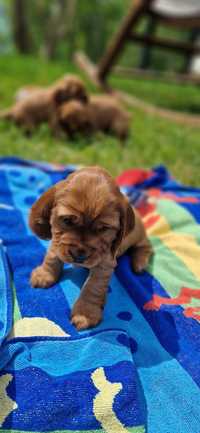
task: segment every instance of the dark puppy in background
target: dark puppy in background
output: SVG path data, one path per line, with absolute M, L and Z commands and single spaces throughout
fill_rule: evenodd
M 89 276 L 82 289 L 81 293 L 72 310 L 72 322 L 79 330 L 95 326 L 101 321 L 103 308 L 105 304 L 107 291 L 110 278 L 117 263 L 116 259 L 126 251 L 130 249 L 132 267 L 135 272 L 141 272 L 147 265 L 152 252 L 151 246 L 147 238 L 142 220 L 136 210 L 132 208 L 127 199 L 121 192 L 107 171 L 99 167 L 89 167 L 78 170 L 66 179 L 58 183 L 45 192 L 32 207 L 29 222 L 31 228 L 36 235 L 43 239 L 52 239 L 51 244 L 42 264 L 32 271 L 31 282 L 33 287 L 49 288 L 59 280 L 64 263 L 72 263 L 89 269 Z
M 55 113 L 58 106 L 66 101 L 75 100 L 81 101 L 84 105 L 88 100 L 88 96 L 82 80 L 75 76 L 71 75 L 67 75 L 52 85 L 46 88 L 34 86 L 28 86 L 19 90 L 16 96 L 16 103 L 11 108 L 0 113 L 0 118 L 6 119 L 12 121 L 23 128 L 27 133 L 32 132 L 38 125 L 44 122 L 48 122 L 51 128 L 55 128 Z
M 88 103 L 83 105 L 80 101 L 73 101 L 63 104 L 58 108 L 57 113 L 59 127 L 71 137 L 78 133 L 89 135 L 95 132 L 101 131 L 105 133 L 112 134 L 119 138 L 123 142 L 127 139 L 129 131 L 130 116 L 122 107 L 118 101 L 113 96 L 103 95 L 95 95 L 90 97 Z

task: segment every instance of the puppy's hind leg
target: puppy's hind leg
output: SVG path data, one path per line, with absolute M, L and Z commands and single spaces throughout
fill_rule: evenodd
M 130 251 L 131 257 L 131 264 L 133 271 L 137 273 L 141 273 L 147 266 L 150 260 L 151 255 L 153 254 L 153 250 L 151 245 L 148 239 L 146 238 L 143 242 L 139 244 L 134 247 L 131 247 Z
M 63 132 L 60 127 L 57 113 L 54 113 L 54 114 L 50 116 L 48 123 L 49 128 L 53 136 L 58 139 L 63 138 Z M 56 110 L 56 108 L 53 109 Z
M 33 119 L 29 116 L 24 116 L 22 117 L 17 117 L 15 120 L 16 125 L 22 129 L 24 133 L 27 137 L 30 137 L 36 128 L 37 125 L 36 124 Z
M 120 143 L 122 147 L 125 146 L 127 140 L 129 135 L 129 126 L 127 121 L 123 118 L 116 118 L 111 127 L 111 130 L 114 135 L 120 140 Z

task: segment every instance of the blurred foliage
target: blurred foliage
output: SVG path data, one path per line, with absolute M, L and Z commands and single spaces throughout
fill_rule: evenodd
M 109 41 L 118 28 L 123 17 L 127 13 L 132 0 L 40 0 L 20 0 L 24 5 L 28 32 L 31 40 L 31 53 L 52 59 L 63 60 L 72 58 L 75 50 L 84 50 L 95 63 L 101 58 Z M 17 0 L 0 0 L 0 52 L 5 52 L 10 50 L 14 50 L 12 40 L 14 16 L 13 17 L 14 5 Z M 154 68 L 161 69 L 181 70 L 184 61 L 181 56 L 158 49 L 154 49 L 152 53 L 152 64 Z M 139 66 L 141 55 L 141 47 L 127 43 L 127 47 L 122 56 L 120 62 L 126 66 Z M 188 33 L 160 27 L 156 29 L 156 34 L 170 36 L 182 39 L 188 37 Z M 139 31 L 144 30 L 147 23 L 143 21 L 139 27 Z
M 111 35 L 116 29 L 129 4 L 129 0 L 38 0 L 24 0 L 26 6 L 28 3 L 27 14 L 27 22 L 32 38 L 33 48 L 33 52 L 40 53 L 48 55 L 47 45 L 55 41 L 57 45 L 53 48 L 53 52 L 50 57 L 60 58 L 70 56 L 75 49 L 84 49 L 95 62 L 102 54 Z M 10 20 L 10 33 L 11 33 L 14 0 L 0 0 L 1 11 L 5 20 L 7 15 Z M 2 30 L 0 26 L 0 35 Z
M 11 26 L 10 14 L 9 1 L 7 3 L 4 1 L 0 0 L 0 53 L 6 53 L 12 51 L 13 49 L 12 35 Z

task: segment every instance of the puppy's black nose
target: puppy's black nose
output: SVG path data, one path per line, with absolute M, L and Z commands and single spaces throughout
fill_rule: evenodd
M 87 259 L 87 255 L 84 250 L 80 250 L 76 251 L 77 252 L 71 250 L 70 253 L 73 259 L 76 263 L 82 263 Z
M 86 260 L 87 256 L 86 254 L 83 254 L 75 257 L 75 261 L 78 263 L 82 263 Z

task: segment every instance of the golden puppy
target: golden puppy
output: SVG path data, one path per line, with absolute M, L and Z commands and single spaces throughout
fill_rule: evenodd
M 64 102 L 74 99 L 86 103 L 88 99 L 87 93 L 84 84 L 78 77 L 71 75 L 67 75 L 51 86 L 46 88 L 31 86 L 20 90 L 17 96 L 17 100 L 13 107 L 1 113 L 0 117 L 13 121 L 19 126 L 22 126 L 27 132 L 31 132 L 36 126 L 43 122 L 49 122 L 49 123 L 53 129 L 55 116 L 56 107 Z
M 58 108 L 58 123 L 60 126 L 68 135 L 73 137 L 74 134 L 78 132 L 86 134 L 98 131 L 101 131 L 115 135 L 122 141 L 127 138 L 129 130 L 129 122 L 130 118 L 128 114 L 114 97 L 106 95 L 95 95 L 90 97 L 88 104 L 84 105 L 77 101 L 72 101 L 69 103 L 65 103 Z
M 102 320 L 102 311 L 105 303 L 108 284 L 113 271 L 117 263 L 116 259 L 128 249 L 130 249 L 133 268 L 135 272 L 140 272 L 147 266 L 152 250 L 146 235 L 142 221 L 136 210 L 131 207 L 126 197 L 122 194 L 112 178 L 107 171 L 99 167 L 88 167 L 76 171 L 65 180 L 58 183 L 43 194 L 32 207 L 29 222 L 31 229 L 42 239 L 52 239 L 51 245 L 42 264 L 33 271 L 31 277 L 31 283 L 33 287 L 49 287 L 57 282 L 62 271 L 63 263 L 70 263 L 90 269 L 89 276 L 82 289 L 81 293 L 72 310 L 72 322 L 79 330 L 95 326 Z

